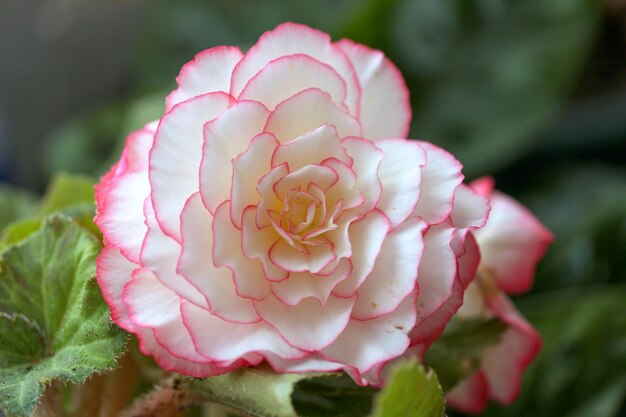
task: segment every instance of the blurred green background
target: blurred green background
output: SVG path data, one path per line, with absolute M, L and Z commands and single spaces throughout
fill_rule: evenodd
M 215 45 L 234 44 L 247 49 L 262 33 L 287 20 L 305 23 L 330 33 L 335 39 L 347 37 L 383 50 L 401 69 L 411 90 L 414 116 L 410 137 L 429 140 L 451 150 L 463 163 L 468 180 L 487 174 L 493 175 L 499 188 L 524 202 L 555 234 L 557 239 L 539 268 L 533 292 L 514 301 L 543 335 L 545 347 L 537 361 L 528 370 L 522 395 L 511 407 L 490 406 L 485 416 L 511 416 L 626 417 L 626 0 L 374 0 L 262 1 L 242 0 L 130 1 L 114 0 L 4 0 L 0 5 L 0 179 L 38 193 L 57 170 L 99 176 L 117 159 L 126 134 L 162 114 L 165 94 L 176 86 L 174 80 L 181 66 L 199 51 Z M 24 213 L 31 196 L 6 185 L 0 194 L 0 226 Z

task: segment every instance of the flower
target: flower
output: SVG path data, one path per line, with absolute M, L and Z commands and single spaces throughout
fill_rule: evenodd
M 439 313 L 458 285 L 474 272 L 479 257 L 467 232 L 484 225 L 488 210 L 487 199 L 462 184 L 461 164 L 448 153 L 429 143 L 405 139 L 411 115 L 407 88 L 398 70 L 382 53 L 347 40 L 332 43 L 328 35 L 302 25 L 286 23 L 263 35 L 245 55 L 233 47 L 216 47 L 200 53 L 180 70 L 177 89 L 167 97 L 164 116 L 129 136 L 120 160 L 97 185 L 97 220 L 106 244 L 98 259 L 97 279 L 116 324 L 138 336 L 143 353 L 154 356 L 162 368 L 200 377 L 220 374 L 241 366 L 267 362 L 278 372 L 346 370 L 359 384 L 381 385 L 385 363 L 404 353 L 410 344 L 428 345 L 451 316 Z
M 516 309 L 506 295 L 527 292 L 532 286 L 535 268 L 553 239 L 551 234 L 529 211 L 511 197 L 494 190 L 493 179 L 483 178 L 473 182 L 471 186 L 482 195 L 489 197 L 492 209 L 487 224 L 474 232 L 482 256 L 476 279 L 466 288 L 464 305 L 456 313 L 461 318 L 499 318 L 506 326 L 498 344 L 487 348 L 483 354 L 480 369 L 453 388 L 447 395 L 449 405 L 467 413 L 477 413 L 484 410 L 490 397 L 504 404 L 510 404 L 519 394 L 523 371 L 532 361 L 541 348 L 540 336 Z

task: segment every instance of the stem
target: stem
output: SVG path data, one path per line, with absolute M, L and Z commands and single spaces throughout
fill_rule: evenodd
M 122 412 L 119 417 L 182 417 L 185 409 L 194 404 L 194 399 L 183 389 L 181 389 L 181 377 L 169 377 L 156 386 L 152 391 L 136 400 L 131 407 Z

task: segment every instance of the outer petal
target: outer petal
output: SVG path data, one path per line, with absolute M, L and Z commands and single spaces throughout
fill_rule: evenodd
M 180 225 L 179 216 L 185 203 L 190 195 L 199 190 L 198 175 L 201 160 L 204 124 L 224 111 L 232 103 L 232 98 L 224 93 L 209 93 L 178 104 L 163 116 L 156 134 L 154 145 L 150 154 L 150 183 L 152 192 L 151 196 L 158 221 L 166 234 L 180 241 Z
M 202 162 L 200 168 L 200 190 L 203 201 L 211 213 L 214 213 L 217 206 L 230 197 L 232 188 L 233 170 L 232 160 L 245 151 L 249 146 L 252 139 L 262 131 L 267 119 L 268 111 L 262 104 L 252 101 L 243 101 L 235 104 L 217 118 L 206 124 L 204 128 L 204 142 Z
M 482 261 L 484 267 L 494 275 L 500 287 L 509 294 L 518 294 L 528 291 L 532 286 L 535 269 L 538 262 L 545 253 L 553 238 L 551 234 L 526 208 L 510 197 L 495 190 L 490 196 L 490 201 L 492 208 L 488 222 L 482 229 L 477 230 L 475 234 L 483 255 Z
M 420 197 L 421 169 L 426 163 L 425 153 L 419 145 L 412 141 L 396 139 L 376 141 L 376 146 L 383 150 L 384 156 L 378 172 L 382 187 L 382 192 L 377 207 L 385 213 L 392 223 L 392 227 L 396 227 L 406 219 L 415 209 Z
M 227 322 L 192 304 L 183 301 L 181 308 L 184 322 L 191 334 L 198 352 L 209 359 L 216 361 L 234 361 L 239 358 L 254 353 L 273 353 L 285 358 L 301 358 L 305 353 L 290 346 L 279 336 L 277 332 L 265 323 L 241 324 Z
M 518 396 L 521 386 L 522 375 L 524 370 L 538 353 L 541 347 L 541 340 L 539 335 L 517 311 L 511 302 L 501 291 L 496 294 L 487 296 L 487 304 L 490 310 L 510 326 L 503 334 L 498 345 L 488 348 L 484 354 L 482 368 L 489 386 L 491 397 L 504 404 L 509 404 Z
M 230 89 L 231 75 L 232 71 L 243 55 L 238 47 L 220 46 L 200 52 L 196 55 L 193 60 L 183 66 L 177 78 L 178 88 L 168 95 L 166 102 L 166 110 L 170 110 L 175 105 L 196 96 L 211 92 L 217 92 L 219 91 L 228 93 Z
M 134 331 L 135 327 L 130 320 L 128 315 L 128 311 L 122 299 L 122 295 L 124 287 L 131 278 L 132 272 L 139 266 L 131 262 L 122 255 L 118 248 L 107 244 L 102 250 L 97 259 L 97 281 L 105 299 L 111 310 L 112 319 L 121 327 L 128 331 Z
M 325 124 L 334 125 L 340 137 L 355 136 L 361 136 L 361 128 L 357 120 L 337 107 L 333 102 L 330 95 L 318 89 L 312 88 L 303 91 L 278 104 L 268 120 L 264 130 L 274 134 L 280 143 L 286 143 Z
M 239 296 L 232 275 L 243 272 L 248 272 L 247 266 L 252 262 L 242 256 L 239 241 L 229 242 L 230 236 L 214 235 L 219 238 L 214 239 L 213 225 L 217 223 L 203 205 L 198 192 L 190 198 L 181 216 L 183 240 L 183 247 L 177 270 L 200 290 L 207 300 L 212 313 L 230 321 L 246 323 L 256 322 L 260 320 L 251 301 Z M 241 260 L 240 269 L 233 269 L 233 273 L 228 269 L 219 264 L 214 265 L 212 259 L 218 245 L 227 245 L 235 243 L 238 252 L 233 252 L 233 256 L 240 254 L 238 260 Z M 257 270 L 261 272 L 260 284 L 265 286 L 265 292 L 269 291 L 259 264 Z M 227 206 L 220 220 L 230 222 Z M 252 280 L 253 277 L 245 277 Z
M 488 386 L 483 373 L 479 371 L 462 381 L 446 394 L 446 402 L 455 409 L 466 413 L 475 414 L 483 412 L 487 406 L 489 393 Z
M 422 186 L 420 199 L 414 212 L 425 220 L 428 224 L 437 224 L 444 220 L 449 215 L 452 210 L 454 198 L 454 192 L 464 178 L 461 172 L 462 166 L 452 155 L 440 148 L 432 144 L 420 141 L 419 143 L 426 152 L 426 156 L 427 162 L 422 171 Z
M 353 309 L 352 317 L 359 320 L 366 320 L 378 317 L 393 312 L 408 295 L 414 292 L 416 288 L 416 280 L 418 273 L 418 269 L 424 248 L 422 233 L 426 225 L 421 219 L 415 218 L 405 222 L 386 237 L 383 244 L 373 269 L 364 282 L 358 289 L 359 298 Z
M 342 145 L 349 156 L 353 161 L 352 168 L 356 175 L 356 182 L 364 201 L 360 209 L 364 213 L 375 207 L 379 200 L 383 190 L 381 180 L 378 174 L 384 154 L 382 150 L 369 140 L 361 138 L 350 137 L 342 140 Z
M 354 367 L 362 374 L 376 365 L 383 363 L 402 354 L 409 345 L 408 333 L 415 323 L 415 297 L 408 297 L 392 312 L 372 320 L 363 321 L 351 319 L 346 328 L 332 344 L 322 350 L 322 354 L 330 360 Z
M 405 138 L 409 132 L 411 117 L 411 108 L 408 89 L 400 72 L 390 60 L 386 59 L 383 53 L 345 39 L 335 44 L 345 52 L 352 62 L 357 74 L 361 88 L 360 119 L 362 123 L 364 137 L 375 139 L 398 137 Z
M 341 333 L 349 321 L 350 312 L 357 298 L 342 299 L 332 296 L 328 299 L 325 305 L 321 305 L 318 300 L 310 298 L 304 299 L 296 306 L 288 306 L 276 298 L 271 296 L 262 301 L 255 302 L 259 315 L 269 324 L 275 328 L 289 344 L 297 348 L 311 352 L 319 350 L 333 342 Z
M 270 62 L 249 81 L 239 96 L 238 100 L 254 100 L 262 103 L 271 110 L 278 104 L 291 96 L 309 88 L 317 88 L 330 94 L 334 103 L 340 106 L 346 98 L 346 83 L 333 68 L 307 55 L 295 54 L 280 57 Z
M 265 33 L 234 69 L 231 87 L 231 94 L 238 96 L 250 79 L 267 65 L 271 61 L 282 56 L 297 54 L 304 54 L 330 66 L 345 80 L 347 88 L 346 104 L 352 114 L 358 116 L 359 112 L 358 108 L 360 92 L 360 86 L 350 61 L 341 50 L 331 43 L 330 37 L 326 34 L 303 25 L 291 23 L 284 23 L 272 31 Z

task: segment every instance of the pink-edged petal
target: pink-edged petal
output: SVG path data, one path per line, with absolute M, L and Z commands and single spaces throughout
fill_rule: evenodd
M 274 186 L 278 181 L 289 173 L 289 166 L 285 163 L 275 167 L 266 175 L 260 180 L 257 187 L 257 192 L 262 197 L 257 207 L 258 208 L 248 207 L 245 210 L 255 209 L 255 220 L 257 228 L 264 228 L 270 226 L 271 222 L 268 216 L 268 210 L 280 211 L 283 206 L 283 201 L 275 194 Z
M 269 251 L 272 246 L 280 238 L 275 230 L 271 225 L 260 228 L 257 225 L 257 216 L 255 207 L 249 207 L 244 210 L 242 221 L 242 238 L 241 238 L 243 254 L 250 259 L 258 259 L 262 264 L 267 279 L 273 281 L 279 281 L 288 278 L 288 272 L 272 263 L 269 258 Z
M 239 96 L 239 100 L 245 99 L 259 101 L 271 110 L 279 103 L 293 95 L 309 88 L 317 88 L 328 93 L 335 104 L 341 105 L 346 97 L 346 83 L 332 67 L 308 56 L 303 54 L 295 54 L 280 57 L 270 62 L 249 81 Z
M 250 300 L 241 297 L 237 291 L 250 290 L 248 287 L 238 288 L 233 280 L 234 276 L 250 272 L 248 266 L 253 262 L 243 257 L 239 241 L 229 242 L 230 236 L 223 236 L 220 229 L 216 233 L 212 227 L 216 224 L 216 220 L 211 215 L 202 203 L 199 193 L 195 193 L 188 201 L 181 216 L 183 244 L 182 253 L 178 262 L 178 272 L 199 289 L 206 298 L 211 311 L 224 319 L 236 322 L 251 323 L 260 320 Z M 237 260 L 242 262 L 230 270 L 219 263 L 214 263 L 212 259 L 214 254 L 224 249 L 218 245 L 228 245 L 232 243 L 236 244 L 236 251 L 232 255 L 239 256 Z M 226 205 L 219 220 L 230 223 L 228 212 Z M 261 272 L 261 276 L 256 276 L 263 286 L 264 278 L 259 264 L 256 272 Z M 252 281 L 256 277 L 244 275 L 245 279 Z M 265 291 L 270 290 L 265 283 Z
M 422 169 L 421 194 L 414 214 L 421 216 L 428 224 L 437 224 L 444 220 L 450 213 L 453 207 L 454 193 L 456 189 L 463 180 L 463 176 L 461 173 L 462 165 L 452 155 L 440 148 L 432 144 L 419 141 L 420 146 L 426 151 L 426 166 Z
M 376 142 L 376 146 L 382 150 L 384 155 L 378 171 L 379 177 L 382 184 L 382 192 L 377 207 L 385 213 L 392 223 L 392 227 L 396 227 L 406 219 L 415 209 L 420 198 L 420 188 L 422 167 L 426 164 L 426 155 L 423 149 L 416 142 L 399 139 L 389 139 Z
M 322 350 L 322 354 L 329 359 L 354 367 L 361 372 L 365 372 L 376 365 L 390 360 L 402 354 L 409 345 L 408 333 L 415 323 L 416 314 L 415 297 L 408 297 L 390 313 L 371 320 L 363 321 L 351 319 L 345 329 L 333 343 Z
M 143 327 L 157 327 L 167 323 L 174 319 L 180 315 L 179 308 L 180 297 L 166 287 L 161 283 L 153 272 L 145 268 L 134 270 L 132 278 L 124 287 L 123 294 L 123 300 L 127 308 L 130 319 L 136 326 Z
M 232 160 L 245 151 L 249 146 L 252 139 L 262 132 L 269 112 L 262 104 L 252 101 L 243 101 L 235 104 L 215 119 L 207 123 L 204 128 L 204 143 L 202 161 L 200 168 L 200 190 L 203 200 L 209 211 L 213 213 L 219 204 L 230 198 L 232 186 L 233 172 Z
M 420 356 L 423 355 L 430 346 L 443 332 L 447 324 L 455 313 L 460 313 L 460 309 L 465 308 L 464 298 L 467 294 L 467 287 L 474 278 L 480 257 L 479 251 L 474 239 L 470 234 L 464 243 L 464 253 L 460 256 L 457 252 L 458 260 L 458 274 L 453 284 L 451 294 L 443 304 L 432 314 L 412 329 L 410 334 L 411 342 L 415 347 L 414 352 Z
M 329 158 L 334 158 L 346 163 L 351 162 L 342 147 L 335 127 L 331 125 L 324 125 L 316 129 L 299 137 L 296 139 L 277 148 L 272 160 L 272 166 L 275 167 L 286 163 L 291 171 L 297 170 L 307 165 L 318 164 Z
M 122 296 L 124 287 L 128 281 L 130 281 L 132 272 L 140 266 L 131 262 L 121 254 L 118 248 L 107 244 L 100 253 L 96 262 L 96 275 L 98 284 L 102 292 L 104 298 L 111 310 L 111 316 L 114 322 L 123 328 L 129 331 L 134 331 L 135 327 L 130 320 L 126 306 L 123 302 Z
M 265 323 L 243 324 L 227 322 L 203 309 L 199 308 L 191 303 L 183 302 L 181 308 L 183 320 L 191 335 L 197 351 L 205 357 L 214 361 L 232 361 L 252 353 L 260 353 L 271 352 L 285 358 L 301 358 L 305 353 L 287 344 L 274 329 Z
M 303 91 L 278 104 L 268 119 L 265 130 L 274 134 L 280 143 L 286 143 L 304 134 L 327 124 L 335 126 L 340 138 L 351 136 L 361 136 L 361 128 L 357 120 L 337 107 L 333 102 L 330 95 L 318 89 L 312 88 Z
M 276 195 L 280 198 L 284 197 L 290 191 L 295 188 L 300 187 L 305 191 L 309 184 L 313 183 L 323 190 L 326 191 L 339 180 L 339 174 L 333 168 L 322 165 L 307 165 L 296 171 L 293 171 L 279 180 L 273 185 L 273 189 Z
M 226 202 L 218 207 L 212 222 L 213 230 L 211 234 L 215 237 L 213 244 L 213 258 L 215 265 L 228 267 L 232 272 L 232 277 L 236 287 L 236 291 L 239 296 L 259 300 L 264 298 L 270 293 L 270 287 L 265 275 L 260 261 L 256 259 L 249 259 L 243 256 L 241 231 L 234 227 L 229 216 L 230 202 Z M 246 310 L 253 305 L 246 299 Z M 240 309 L 235 305 L 231 305 L 234 310 Z M 215 296 L 221 297 L 220 291 Z M 224 302 L 233 304 L 230 300 Z
M 478 414 L 486 409 L 488 402 L 488 386 L 483 373 L 479 371 L 473 374 L 459 383 L 452 389 L 446 393 L 446 403 L 456 410 L 469 414 Z
M 356 174 L 357 185 L 364 199 L 362 207 L 365 213 L 375 207 L 379 200 L 383 190 L 381 181 L 378 174 L 381 163 L 384 156 L 383 151 L 372 142 L 366 139 L 350 137 L 342 140 L 342 145 L 349 156 L 353 161 L 352 168 Z
M 486 300 L 489 309 L 510 326 L 502 335 L 498 344 L 487 348 L 483 355 L 482 369 L 488 383 L 491 397 L 504 404 L 510 404 L 519 394 L 521 387 L 521 382 L 524 369 L 529 365 L 538 353 L 542 345 L 540 336 L 532 326 L 522 317 L 508 298 L 502 291 L 495 294 L 488 294 Z
M 201 52 L 196 55 L 193 60 L 183 66 L 177 78 L 178 88 L 169 94 L 166 100 L 166 109 L 169 110 L 175 105 L 196 96 L 211 92 L 217 92 L 219 91 L 228 93 L 230 90 L 231 74 L 236 64 L 239 62 L 243 55 L 238 47 L 224 46 L 219 46 Z
M 283 270 L 293 272 L 306 272 L 317 273 L 338 257 L 333 250 L 333 245 L 328 241 L 315 245 L 307 245 L 306 249 L 309 253 L 304 253 L 296 249 L 283 239 L 281 238 L 274 243 L 269 249 L 268 256 L 270 260 L 274 265 Z
M 291 373 L 314 372 L 330 372 L 338 370 L 342 368 L 342 364 L 330 361 L 316 354 L 310 354 L 301 359 L 285 359 L 276 355 L 268 354 L 267 357 L 267 361 L 274 370 L 280 373 Z
M 358 116 L 359 112 L 360 87 L 352 64 L 342 51 L 331 43 L 330 37 L 324 33 L 300 24 L 290 23 L 285 23 L 280 25 L 275 29 L 262 35 L 256 44 L 247 52 L 245 56 L 235 68 L 233 72 L 231 87 L 231 95 L 238 96 L 250 79 L 275 59 L 286 55 L 301 54 L 307 55 L 333 68 L 346 82 L 347 94 L 345 102 L 351 113 Z
M 407 296 L 416 290 L 416 281 L 421 258 L 424 251 L 424 245 L 422 233 L 426 225 L 420 218 L 413 218 L 405 222 L 386 236 L 373 269 L 364 282 L 358 289 L 359 298 L 353 309 L 352 317 L 359 320 L 368 320 L 394 311 Z
M 179 216 L 185 203 L 191 194 L 195 193 L 199 189 L 198 178 L 202 153 L 203 133 L 203 126 L 209 120 L 213 119 L 225 110 L 232 102 L 232 97 L 225 93 L 208 93 L 178 104 L 162 117 L 150 155 L 150 170 L 149 176 L 151 188 L 151 196 L 158 221 L 166 234 L 180 241 L 180 227 Z
M 157 224 L 150 199 L 146 199 L 144 206 L 144 214 L 148 227 L 148 231 L 144 240 L 140 257 L 141 261 L 141 265 L 149 266 L 149 268 L 165 286 L 174 292 L 182 298 L 185 298 L 203 307 L 208 307 L 206 297 L 193 285 L 183 277 L 178 275 L 176 266 L 181 252 L 181 246 L 176 240 L 164 234 Z
M 372 210 L 362 219 L 351 224 L 349 228 L 349 233 L 352 252 L 351 260 L 353 265 L 353 269 L 351 275 L 335 287 L 333 294 L 340 297 L 351 297 L 362 284 L 366 278 L 374 268 L 377 258 L 380 254 L 383 243 L 390 229 L 390 223 L 386 216 L 379 210 Z
M 451 295 L 457 272 L 457 264 L 456 255 L 451 246 L 454 229 L 445 223 L 430 228 L 424 237 L 424 249 L 418 275 L 419 294 L 418 299 L 418 323 L 432 315 Z
M 333 288 L 350 274 L 352 270 L 352 264 L 349 260 L 344 258 L 339 263 L 333 272 L 327 276 L 318 275 L 307 272 L 295 272 L 290 274 L 288 279 L 278 282 L 272 283 L 272 291 L 277 298 L 282 302 L 289 305 L 295 305 L 306 298 L 312 297 L 318 300 L 320 303 L 325 304 Z
M 150 195 L 150 187 L 147 171 L 139 171 L 126 174 L 116 179 L 106 189 L 98 185 L 97 192 L 99 194 L 97 214 L 95 220 L 106 241 L 119 248 L 125 256 L 134 262 L 139 262 L 139 256 L 143 240 L 147 232 L 143 211 L 144 200 Z
M 537 219 L 534 215 L 514 199 L 495 190 L 491 195 L 490 203 L 492 208 L 486 226 L 474 232 L 482 253 L 482 266 L 493 274 L 500 288 L 510 294 L 517 294 L 525 292 L 531 288 L 537 263 L 542 258 L 553 239 L 552 235 Z
M 360 118 L 363 128 L 364 137 L 375 139 L 399 137 L 403 138 L 408 136 L 412 114 L 409 95 L 409 91 L 398 68 L 379 51 L 371 49 L 363 45 L 344 39 L 335 44 L 347 54 L 353 64 L 361 87 Z
M 150 329 L 144 329 L 138 334 L 140 349 L 142 353 L 153 356 L 158 364 L 163 370 L 176 372 L 198 378 L 221 375 L 234 369 L 247 364 L 245 361 L 240 361 L 224 367 L 216 363 L 212 363 L 206 360 L 202 363 L 183 359 L 174 356 L 158 343 L 153 333 Z M 194 346 L 191 342 L 189 346 Z
M 488 198 L 481 195 L 474 191 L 471 187 L 461 184 L 455 191 L 454 202 L 454 206 L 450 215 L 452 222 L 455 227 L 464 231 L 469 230 L 473 230 L 484 226 L 489 215 L 490 207 Z
M 241 218 L 244 209 L 248 206 L 257 204 L 260 200 L 260 196 L 257 190 L 259 182 L 271 169 L 271 160 L 278 144 L 274 136 L 268 133 L 263 133 L 253 138 L 247 150 L 243 153 L 233 160 L 233 171 L 230 214 L 233 224 L 240 229 L 241 225 Z
M 318 300 L 311 298 L 304 299 L 296 306 L 286 305 L 276 298 L 271 296 L 262 301 L 255 302 L 257 309 L 263 320 L 275 328 L 290 345 L 306 351 L 317 351 L 327 346 L 335 340 L 344 329 L 348 323 L 351 309 L 356 301 L 356 297 L 344 299 L 331 296 L 323 306 Z
M 359 206 L 365 201 L 357 185 L 357 176 L 350 166 L 334 158 L 330 158 L 321 164 L 332 169 L 338 174 L 338 181 L 327 191 L 325 196 L 328 207 L 331 207 L 341 200 L 341 209 L 345 211 Z

